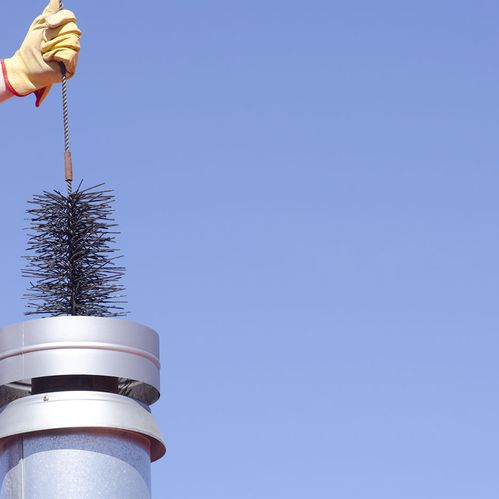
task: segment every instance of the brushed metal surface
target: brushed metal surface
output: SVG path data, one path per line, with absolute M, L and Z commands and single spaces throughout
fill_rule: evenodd
M 0 405 L 4 405 L 18 398 L 29 395 L 31 387 L 31 379 L 40 377 L 70 375 L 85 375 L 108 376 L 119 378 L 123 381 L 132 380 L 129 395 L 150 405 L 159 399 L 160 389 L 159 336 L 154 330 L 140 324 L 121 319 L 77 316 L 79 317 L 57 317 L 27 321 L 0 328 Z
M 11 438 L 4 446 L 0 459 L 0 499 L 90 499 L 151 499 L 149 446 L 148 440 L 130 433 L 108 430 L 89 430 L 83 429 L 25 435 Z
M 63 429 L 80 429 L 84 428 L 121 430 L 144 436 L 148 440 L 150 448 L 150 460 L 155 461 L 161 458 L 167 451 L 155 419 L 146 405 L 124 396 L 104 392 L 82 391 L 67 391 L 29 396 L 17 400 L 4 407 L 0 413 L 0 450 L 9 437 L 37 432 L 44 432 Z

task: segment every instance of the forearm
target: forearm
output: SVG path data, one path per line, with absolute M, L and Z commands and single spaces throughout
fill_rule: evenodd
M 11 97 L 12 97 L 12 93 L 8 90 L 5 84 L 4 77 L 1 71 L 0 72 L 0 104 Z

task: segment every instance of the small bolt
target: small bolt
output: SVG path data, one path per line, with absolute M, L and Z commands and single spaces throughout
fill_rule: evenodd
M 43 398 L 44 403 L 45 402 L 49 401 L 49 396 L 45 395 Z

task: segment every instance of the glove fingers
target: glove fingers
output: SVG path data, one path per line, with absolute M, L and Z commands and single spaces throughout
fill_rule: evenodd
M 67 23 L 74 22 L 76 23 L 76 17 L 73 12 L 65 9 L 59 11 L 59 4 L 58 0 L 52 0 L 50 3 L 40 16 L 37 17 L 30 26 L 29 31 L 35 31 L 48 29 L 60 26 Z
M 76 23 L 76 16 L 72 11 L 68 10 L 62 10 L 48 16 L 47 16 L 45 20 L 49 28 L 55 28 L 60 26 L 71 22 Z
M 55 38 L 45 42 L 42 42 L 41 46 L 41 50 L 43 55 L 55 49 L 60 49 L 67 48 L 73 50 L 77 52 L 80 50 L 80 41 L 79 37 L 75 35 L 70 33 L 71 34 L 60 35 Z
M 81 32 L 77 26 L 74 14 L 71 11 L 65 10 L 52 15 L 47 18 L 47 23 L 50 27 L 45 31 L 41 48 L 43 58 L 45 62 L 61 62 L 65 65 L 68 76 L 72 76 L 75 72 L 78 59 L 78 53 L 80 49 L 80 40 Z
M 53 67 L 53 62 L 60 62 L 64 64 L 67 72 L 68 78 L 74 75 L 78 61 L 78 53 L 73 50 L 64 48 L 58 48 L 60 49 L 55 49 L 43 55 L 45 62 L 49 63 Z M 58 69 L 59 74 L 61 69 Z
M 59 0 L 50 0 L 49 3 L 45 9 L 42 14 L 42 17 L 45 17 L 51 14 L 53 14 L 59 11 L 60 7 L 60 5 Z
M 61 36 L 66 35 L 73 35 L 79 38 L 81 37 L 81 32 L 75 22 L 70 22 L 56 28 L 48 29 L 45 30 L 43 38 L 43 42 L 49 42 L 54 39 Z

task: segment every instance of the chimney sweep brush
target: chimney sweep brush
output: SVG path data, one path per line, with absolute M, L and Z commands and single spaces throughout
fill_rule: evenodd
M 55 190 L 34 196 L 27 211 L 30 228 L 28 243 L 27 265 L 23 270 L 23 276 L 30 279 L 30 287 L 25 296 L 27 303 L 26 315 L 47 317 L 64 315 L 75 316 L 117 317 L 126 315 L 122 293 L 125 289 L 118 283 L 126 270 L 115 263 L 117 250 L 113 247 L 117 233 L 112 218 L 114 197 L 111 190 L 104 189 L 102 184 L 82 190 L 81 183 L 73 193 L 73 168 L 70 148 L 68 99 L 66 69 L 61 62 L 65 152 L 64 158 L 67 195 Z

